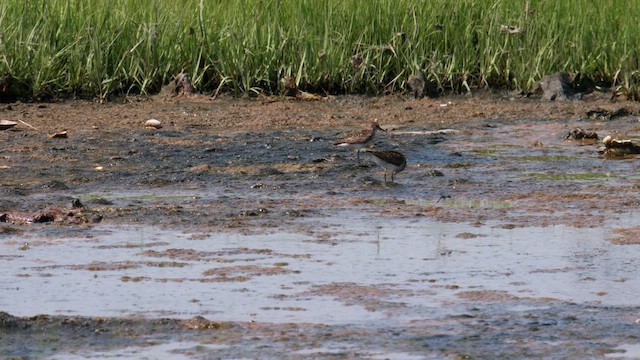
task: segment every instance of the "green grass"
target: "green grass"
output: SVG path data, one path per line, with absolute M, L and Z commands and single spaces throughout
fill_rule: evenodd
M 0 77 L 0 95 L 33 98 L 84 96 L 104 98 L 116 94 L 154 93 L 181 71 L 188 71 L 196 88 L 211 93 L 218 89 L 239 95 L 263 92 L 278 93 L 283 90 L 282 78 L 292 76 L 301 88 L 320 93 L 379 93 L 402 91 L 409 74 L 419 69 L 442 90 L 467 91 L 486 86 L 527 90 L 545 75 L 557 71 L 586 75 L 601 84 L 614 87 L 634 97 L 640 84 L 640 32 L 636 31 L 640 5 L 636 0 L 601 3 L 588 0 L 530 0 L 529 11 L 525 11 L 526 0 L 494 1 L 456 0 L 384 0 L 372 1 L 344 0 L 193 0 L 169 1 L 147 0 L 7 0 L 0 3 Z M 525 31 L 517 34 L 501 32 L 501 25 L 516 26 Z M 354 67 L 352 60 L 361 60 L 361 65 Z

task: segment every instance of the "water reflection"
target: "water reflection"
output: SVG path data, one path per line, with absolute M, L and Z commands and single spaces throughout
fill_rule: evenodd
M 43 313 L 105 316 L 142 315 L 153 317 L 211 315 L 219 320 L 289 322 L 346 323 L 376 321 L 408 321 L 429 314 L 433 316 L 444 315 L 454 306 L 469 301 L 457 295 L 470 291 L 502 291 L 520 298 L 552 298 L 580 303 L 596 302 L 609 305 L 635 305 L 640 279 L 632 275 L 639 264 L 640 247 L 614 245 L 607 240 L 609 227 L 580 229 L 561 226 L 538 228 L 502 228 L 490 223 L 478 226 L 455 223 L 442 223 L 423 218 L 416 219 L 386 218 L 359 212 L 346 212 L 332 217 L 309 219 L 309 226 L 321 227 L 332 235 L 327 239 L 291 232 L 257 235 L 219 233 L 195 235 L 149 227 L 96 228 L 86 237 L 66 239 L 5 237 L 0 242 L 3 260 L 0 264 L 0 309 L 21 316 Z M 639 221 L 630 215 L 609 226 L 632 227 Z M 30 242 L 29 250 L 19 250 L 24 241 Z

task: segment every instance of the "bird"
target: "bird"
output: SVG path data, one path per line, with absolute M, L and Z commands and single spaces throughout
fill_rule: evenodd
M 425 94 L 425 90 L 426 82 L 424 74 L 421 70 L 418 70 L 416 74 L 409 75 L 407 83 L 409 88 L 415 99 L 419 99 L 423 98 Z
M 391 176 L 391 182 L 394 182 L 394 175 L 404 170 L 406 166 L 406 158 L 401 152 L 389 150 L 385 151 L 366 150 L 372 157 L 375 162 L 379 165 L 383 167 L 385 171 L 384 176 L 384 180 L 386 184 L 387 180 L 387 172 L 390 172 Z
M 379 124 L 375 121 L 371 123 L 370 128 L 361 131 L 356 133 L 351 134 L 335 142 L 334 141 L 334 145 L 351 149 L 356 149 L 357 153 L 357 160 L 360 161 L 359 154 L 361 149 L 368 146 L 373 140 L 375 136 L 377 130 L 385 131 L 386 133 L 387 130 L 381 128 Z

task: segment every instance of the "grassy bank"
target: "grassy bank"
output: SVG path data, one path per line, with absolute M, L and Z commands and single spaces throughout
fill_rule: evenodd
M 189 72 L 196 88 L 209 93 L 217 89 L 238 94 L 282 91 L 282 77 L 293 76 L 301 88 L 323 93 L 377 93 L 403 90 L 409 74 L 419 69 L 441 90 L 463 91 L 487 86 L 528 90 L 545 74 L 560 71 L 585 75 L 602 84 L 620 87 L 620 91 L 633 95 L 639 86 L 640 34 L 636 29 L 640 7 L 637 1 L 616 1 L 602 4 L 588 0 L 531 0 L 527 10 L 527 0 L 495 1 L 449 0 L 416 1 L 412 0 L 347 1 L 293 0 L 183 0 L 177 2 L 149 0 L 10 0 L 0 3 L 0 76 L 0 94 L 31 97 L 72 96 L 106 96 L 125 93 L 153 93 L 182 70 Z

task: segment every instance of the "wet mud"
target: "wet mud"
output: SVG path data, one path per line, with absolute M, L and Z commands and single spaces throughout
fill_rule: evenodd
M 133 99 L 125 104 L 99 104 L 77 101 L 43 104 L 8 103 L 0 111 L 0 119 L 20 123 L 0 133 L 0 289 L 0 356 L 12 358 L 89 358 L 99 356 L 198 358 L 507 358 L 522 357 L 575 358 L 631 357 L 638 355 L 636 330 L 639 305 L 634 299 L 640 285 L 633 275 L 639 253 L 637 235 L 640 179 L 635 156 L 607 160 L 598 150 L 599 140 L 610 134 L 637 141 L 640 137 L 637 103 L 610 103 L 605 96 L 559 103 L 482 94 L 476 96 L 413 100 L 396 97 L 336 97 L 323 102 L 274 98 L 197 100 Z M 403 152 L 408 168 L 395 176 L 395 183 L 383 182 L 384 171 L 363 152 L 359 163 L 355 153 L 333 146 L 335 139 L 366 127 L 375 118 L 387 132 L 378 132 L 373 148 Z M 613 112 L 624 106 L 624 116 L 594 117 L 587 114 L 594 109 Z M 144 128 L 145 121 L 152 118 L 162 121 L 161 129 Z M 589 132 L 589 139 L 575 138 L 575 128 Z M 66 139 L 47 135 L 67 130 Z
M 162 349 L 165 355 L 174 358 L 253 358 L 259 354 L 259 358 L 299 359 L 316 358 L 392 358 L 409 359 L 432 358 L 573 358 L 580 354 L 582 358 L 613 358 L 626 352 L 616 347 L 621 342 L 637 343 L 636 324 L 627 322 L 628 312 L 636 309 L 620 308 L 601 308 L 554 302 L 520 302 L 519 306 L 531 306 L 529 310 L 505 312 L 504 306 L 480 300 L 477 306 L 435 321 L 430 320 L 418 321 L 401 326 L 349 325 L 238 323 L 219 323 L 200 318 L 182 320 L 170 319 L 121 319 L 50 316 L 43 315 L 26 318 L 16 318 L 4 313 L 0 313 L 3 336 L 3 355 L 15 358 L 76 358 L 110 356 L 137 358 L 151 357 Z M 173 346 L 163 348 L 163 342 Z

